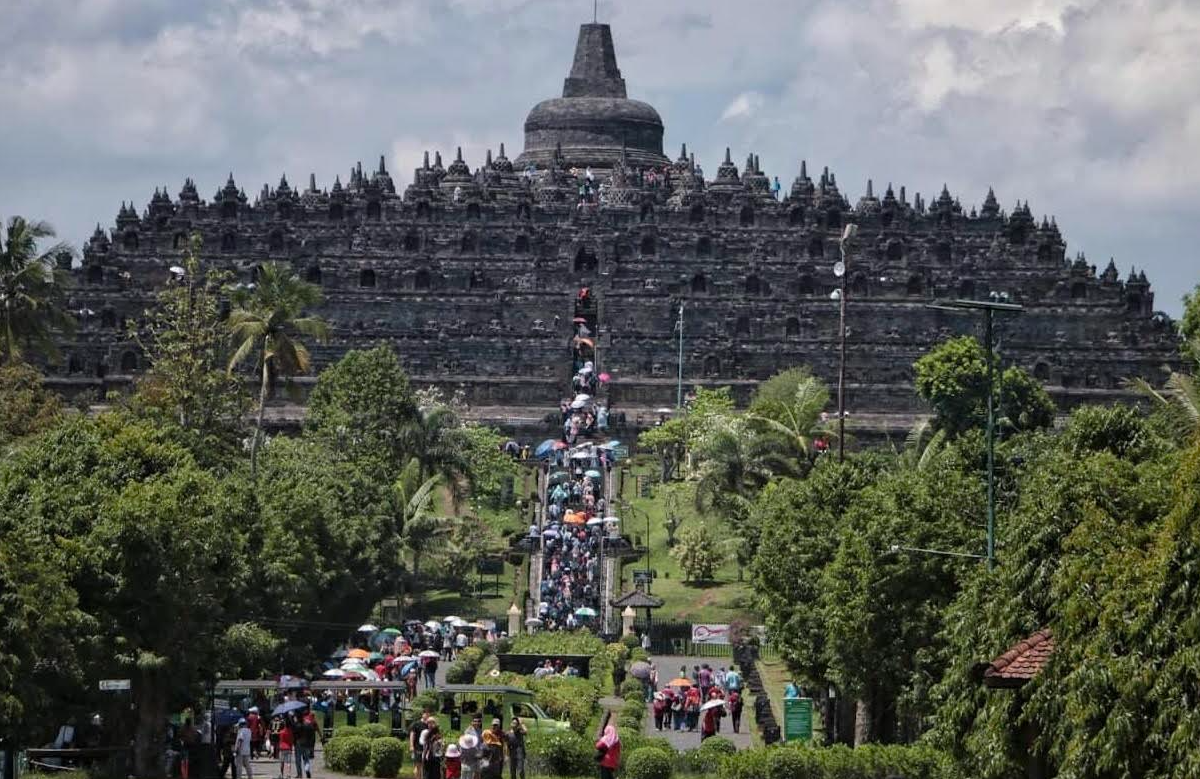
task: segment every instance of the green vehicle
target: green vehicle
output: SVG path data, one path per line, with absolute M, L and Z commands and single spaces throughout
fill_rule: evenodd
M 442 712 L 451 714 L 452 730 L 460 730 L 452 724 L 456 719 L 461 718 L 461 728 L 467 727 L 473 714 L 480 713 L 484 719 L 484 728 L 489 727 L 492 718 L 499 716 L 506 730 L 509 726 L 513 716 L 519 717 L 530 733 L 549 733 L 570 730 L 568 721 L 553 719 L 533 701 L 534 695 L 532 691 L 509 686 L 498 685 L 446 684 L 436 688 L 436 692 L 443 705 Z

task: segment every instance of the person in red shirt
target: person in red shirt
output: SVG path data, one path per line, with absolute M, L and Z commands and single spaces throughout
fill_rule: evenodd
M 251 707 L 246 718 L 247 722 L 247 726 L 251 735 L 251 756 L 257 756 L 262 752 L 265 735 L 265 729 L 257 707 Z
M 607 725 L 604 729 L 603 734 L 595 745 L 599 759 L 600 779 L 614 779 L 616 770 L 620 764 L 621 744 L 615 726 Z
M 284 779 L 290 779 L 293 760 L 294 737 L 291 725 L 291 720 L 289 716 L 283 723 L 279 733 L 278 751 L 280 767 L 280 776 Z

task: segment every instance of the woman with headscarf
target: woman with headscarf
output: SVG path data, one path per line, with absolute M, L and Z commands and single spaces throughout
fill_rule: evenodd
M 602 735 L 596 743 L 597 757 L 599 768 L 600 779 L 614 779 L 616 771 L 620 763 L 621 743 L 615 726 L 610 724 L 605 726 Z

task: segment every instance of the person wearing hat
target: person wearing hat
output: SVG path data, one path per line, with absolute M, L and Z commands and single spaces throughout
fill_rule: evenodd
M 251 754 L 252 733 L 247 719 L 243 718 L 238 720 L 234 749 L 235 758 L 234 767 L 234 773 L 235 779 L 252 779 Z
M 480 769 L 482 744 L 480 738 L 473 733 L 471 728 L 458 739 L 458 744 L 460 748 L 461 774 L 462 779 L 477 779 Z
M 490 728 L 483 733 L 483 758 L 481 766 L 483 779 L 501 779 L 505 760 L 505 754 L 506 738 L 501 719 L 497 717 L 492 720 Z
M 460 779 L 462 770 L 461 759 L 461 752 L 460 748 L 456 743 L 452 743 L 446 748 L 444 766 L 445 779 Z

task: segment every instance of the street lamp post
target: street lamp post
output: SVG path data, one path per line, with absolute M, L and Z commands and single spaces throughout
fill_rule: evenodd
M 676 328 L 678 336 L 678 356 L 677 379 L 677 402 L 676 406 L 677 410 L 682 409 L 682 385 L 684 354 L 683 352 L 684 344 L 683 340 L 684 330 L 684 302 L 681 300 L 679 304 Z
M 838 413 L 838 462 L 844 462 L 845 420 L 845 374 L 846 352 L 846 316 L 847 298 L 846 289 L 848 250 L 848 244 L 857 234 L 857 224 L 849 223 L 845 227 L 839 243 L 841 260 L 834 267 L 834 274 L 839 280 L 839 287 L 833 294 L 834 299 L 839 300 L 839 363 L 837 393 Z
M 958 313 L 964 310 L 982 310 L 984 314 L 984 343 L 987 366 L 986 442 L 987 496 L 987 525 L 986 558 L 989 571 L 995 568 L 995 427 L 995 379 L 994 356 L 995 350 L 993 321 L 995 313 L 1018 313 L 1024 310 L 1022 305 L 1011 303 L 1008 292 L 993 292 L 989 293 L 989 299 L 983 301 L 958 299 L 947 303 L 934 305 L 930 308 Z

